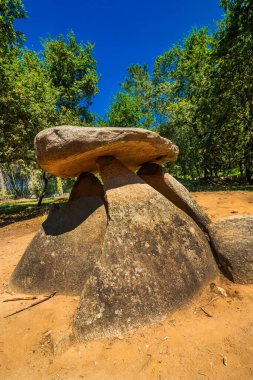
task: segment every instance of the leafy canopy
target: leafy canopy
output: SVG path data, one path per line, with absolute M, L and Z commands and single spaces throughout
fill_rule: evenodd
M 252 0 L 222 0 L 220 5 L 224 7 L 225 13 L 215 32 L 210 34 L 206 27 L 199 30 L 194 29 L 184 40 L 174 46 L 162 55 L 158 56 L 155 61 L 152 73 L 150 75 L 147 65 L 133 65 L 128 68 L 128 76 L 121 85 L 121 90 L 115 98 L 108 116 L 110 125 L 115 120 L 125 126 L 139 126 L 155 129 L 178 144 L 180 149 L 180 154 L 174 169 L 177 175 L 196 177 L 209 177 L 223 175 L 233 170 L 237 170 L 246 177 L 248 182 L 252 184 L 253 166 L 253 13 Z M 122 99 L 127 99 L 127 105 L 124 104 Z M 129 106 L 134 103 L 135 108 Z
M 86 45 L 77 42 L 74 33 L 71 31 L 66 40 L 62 34 L 56 39 L 51 39 L 44 40 L 43 45 L 44 49 L 43 53 L 45 69 L 52 82 L 52 84 L 58 91 L 59 95 L 57 103 L 57 107 L 63 112 L 72 111 L 83 121 L 91 121 L 92 119 L 88 109 L 91 104 L 91 100 L 98 92 L 97 86 L 99 79 L 96 71 L 97 67 L 93 52 L 94 46 L 88 42 Z
M 26 18 L 26 13 L 24 7 L 21 0 L 0 0 L 0 34 L 1 38 L 0 49 L 0 54 L 2 54 L 13 47 L 20 47 L 24 43 L 25 37 L 23 33 L 19 31 L 14 28 L 14 22 L 18 19 L 22 19 Z
M 98 92 L 97 86 L 99 78 L 96 71 L 96 61 L 94 57 L 94 46 L 89 44 L 78 43 L 73 32 L 68 35 L 66 39 L 61 35 L 55 39 L 49 38 L 43 42 L 43 51 L 39 53 L 23 48 L 24 35 L 13 27 L 16 19 L 25 18 L 26 14 L 21 0 L 1 0 L 0 7 L 0 30 L 1 34 L 0 55 L 0 164 L 9 163 L 14 163 L 20 160 L 29 163 L 34 160 L 34 148 L 33 143 L 35 135 L 41 130 L 54 125 L 68 123 L 80 125 L 92 121 L 93 117 L 89 110 L 93 98 Z

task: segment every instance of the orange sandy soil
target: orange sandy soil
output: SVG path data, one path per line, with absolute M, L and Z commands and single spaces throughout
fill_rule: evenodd
M 14 379 L 23 380 L 46 379 L 59 380 L 63 379 L 114 380 L 144 380 L 149 379 L 166 380 L 200 380 L 211 379 L 244 380 L 253 379 L 253 286 L 234 285 L 221 276 L 215 280 L 215 284 L 226 290 L 228 296 L 217 295 L 209 286 L 188 305 L 167 317 L 164 321 L 138 330 L 118 339 L 78 343 L 69 341 L 71 320 L 78 301 L 78 297 L 57 296 L 31 309 L 7 318 L 2 318 L 12 312 L 28 305 L 36 301 L 1 302 L 4 300 L 22 295 L 13 294 L 8 289 L 8 280 L 16 264 L 41 223 L 41 217 L 4 227 L 0 231 L 0 379 Z M 195 198 L 214 220 L 224 216 L 239 213 L 253 214 L 253 192 L 217 192 L 213 193 L 194 193 Z

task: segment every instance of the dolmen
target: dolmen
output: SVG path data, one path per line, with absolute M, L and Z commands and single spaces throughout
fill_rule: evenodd
M 134 328 L 160 320 L 174 310 L 191 301 L 196 294 L 208 283 L 214 279 L 218 272 L 217 253 L 213 254 L 210 242 L 210 236 L 216 236 L 217 232 L 204 212 L 192 198 L 189 192 L 172 177 L 164 173 L 161 164 L 177 160 L 178 148 L 170 141 L 153 132 L 138 128 L 104 128 L 61 126 L 44 130 L 35 137 L 35 148 L 38 163 L 43 170 L 63 178 L 77 178 L 67 203 L 60 207 L 56 205 L 50 210 L 48 217 L 28 247 L 13 273 L 10 282 L 12 289 L 28 293 L 42 293 L 55 291 L 59 294 L 80 295 L 80 302 L 73 319 L 73 330 L 77 339 L 98 339 L 106 337 L 117 337 Z

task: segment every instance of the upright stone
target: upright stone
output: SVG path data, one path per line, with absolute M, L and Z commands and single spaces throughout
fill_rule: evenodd
M 94 264 L 101 253 L 101 248 L 106 230 L 107 218 L 103 196 L 104 191 L 101 184 L 95 176 L 89 173 L 84 173 L 77 181 L 71 193 L 71 200 L 60 207 L 56 205 L 52 208 L 46 220 L 27 248 L 16 268 L 11 278 L 11 288 L 15 289 L 22 292 L 33 293 L 43 293 L 55 291 L 61 294 L 80 294 L 84 284 L 93 269 Z
M 193 298 L 208 281 L 212 280 L 216 273 L 216 266 L 206 238 L 194 221 L 141 179 L 113 157 L 105 157 L 98 160 L 100 171 L 106 190 L 109 213 L 109 220 L 102 248 L 101 255 L 95 265 L 93 271 L 84 286 L 79 307 L 76 313 L 74 324 L 76 335 L 82 339 L 96 339 L 117 336 L 133 328 L 159 319 Z
M 169 174 L 164 172 L 164 169 L 160 165 L 153 163 L 145 163 L 139 170 L 137 174 L 147 183 L 159 192 L 169 200 L 176 206 L 190 216 L 199 226 L 203 231 L 208 232 L 211 221 L 205 212 L 204 212 L 191 195 L 189 191 L 179 182 L 173 177 Z

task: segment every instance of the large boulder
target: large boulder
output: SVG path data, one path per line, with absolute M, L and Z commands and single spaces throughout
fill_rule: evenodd
M 178 148 L 170 141 L 153 132 L 139 128 L 106 128 L 84 127 L 62 126 L 43 130 L 35 137 L 35 147 L 37 159 L 40 166 L 46 171 L 62 178 L 69 177 L 75 177 L 79 175 L 83 172 L 97 172 L 96 159 L 101 156 L 112 155 L 121 161 L 128 167 L 136 169 L 145 162 L 156 162 L 160 163 L 177 160 Z
M 60 207 L 55 205 L 50 212 L 46 220 L 27 248 L 16 268 L 11 278 L 11 288 L 22 292 L 31 293 L 44 293 L 56 291 L 63 294 L 67 294 L 80 295 L 84 284 L 93 269 L 94 264 L 100 255 L 107 224 L 107 218 L 106 209 L 104 205 L 103 188 L 98 179 L 89 173 L 85 173 L 78 180 L 74 186 L 71 196 L 71 200 L 67 203 Z
M 211 251 L 204 234 L 194 221 L 164 197 L 118 161 L 111 157 L 106 157 L 99 160 L 100 171 L 106 190 L 109 214 L 109 218 L 100 256 L 84 286 L 79 307 L 76 313 L 74 321 L 75 333 L 80 339 L 96 339 L 117 336 L 130 329 L 160 319 L 173 310 L 192 299 L 208 281 L 212 280 L 216 274 L 216 265 Z
M 192 196 L 188 190 L 179 182 L 175 178 L 169 174 L 164 172 L 164 169 L 160 165 L 153 163 L 145 163 L 139 170 L 137 174 L 147 183 L 155 189 L 169 200 L 176 206 L 190 216 L 199 226 L 203 230 L 208 233 L 209 228 L 211 221 L 207 215 L 197 203 Z
M 211 230 L 211 236 L 212 242 L 215 247 L 216 253 L 222 269 L 224 273 L 234 282 L 242 284 L 253 284 L 253 215 L 238 215 L 236 216 L 226 217 L 213 224 Z

